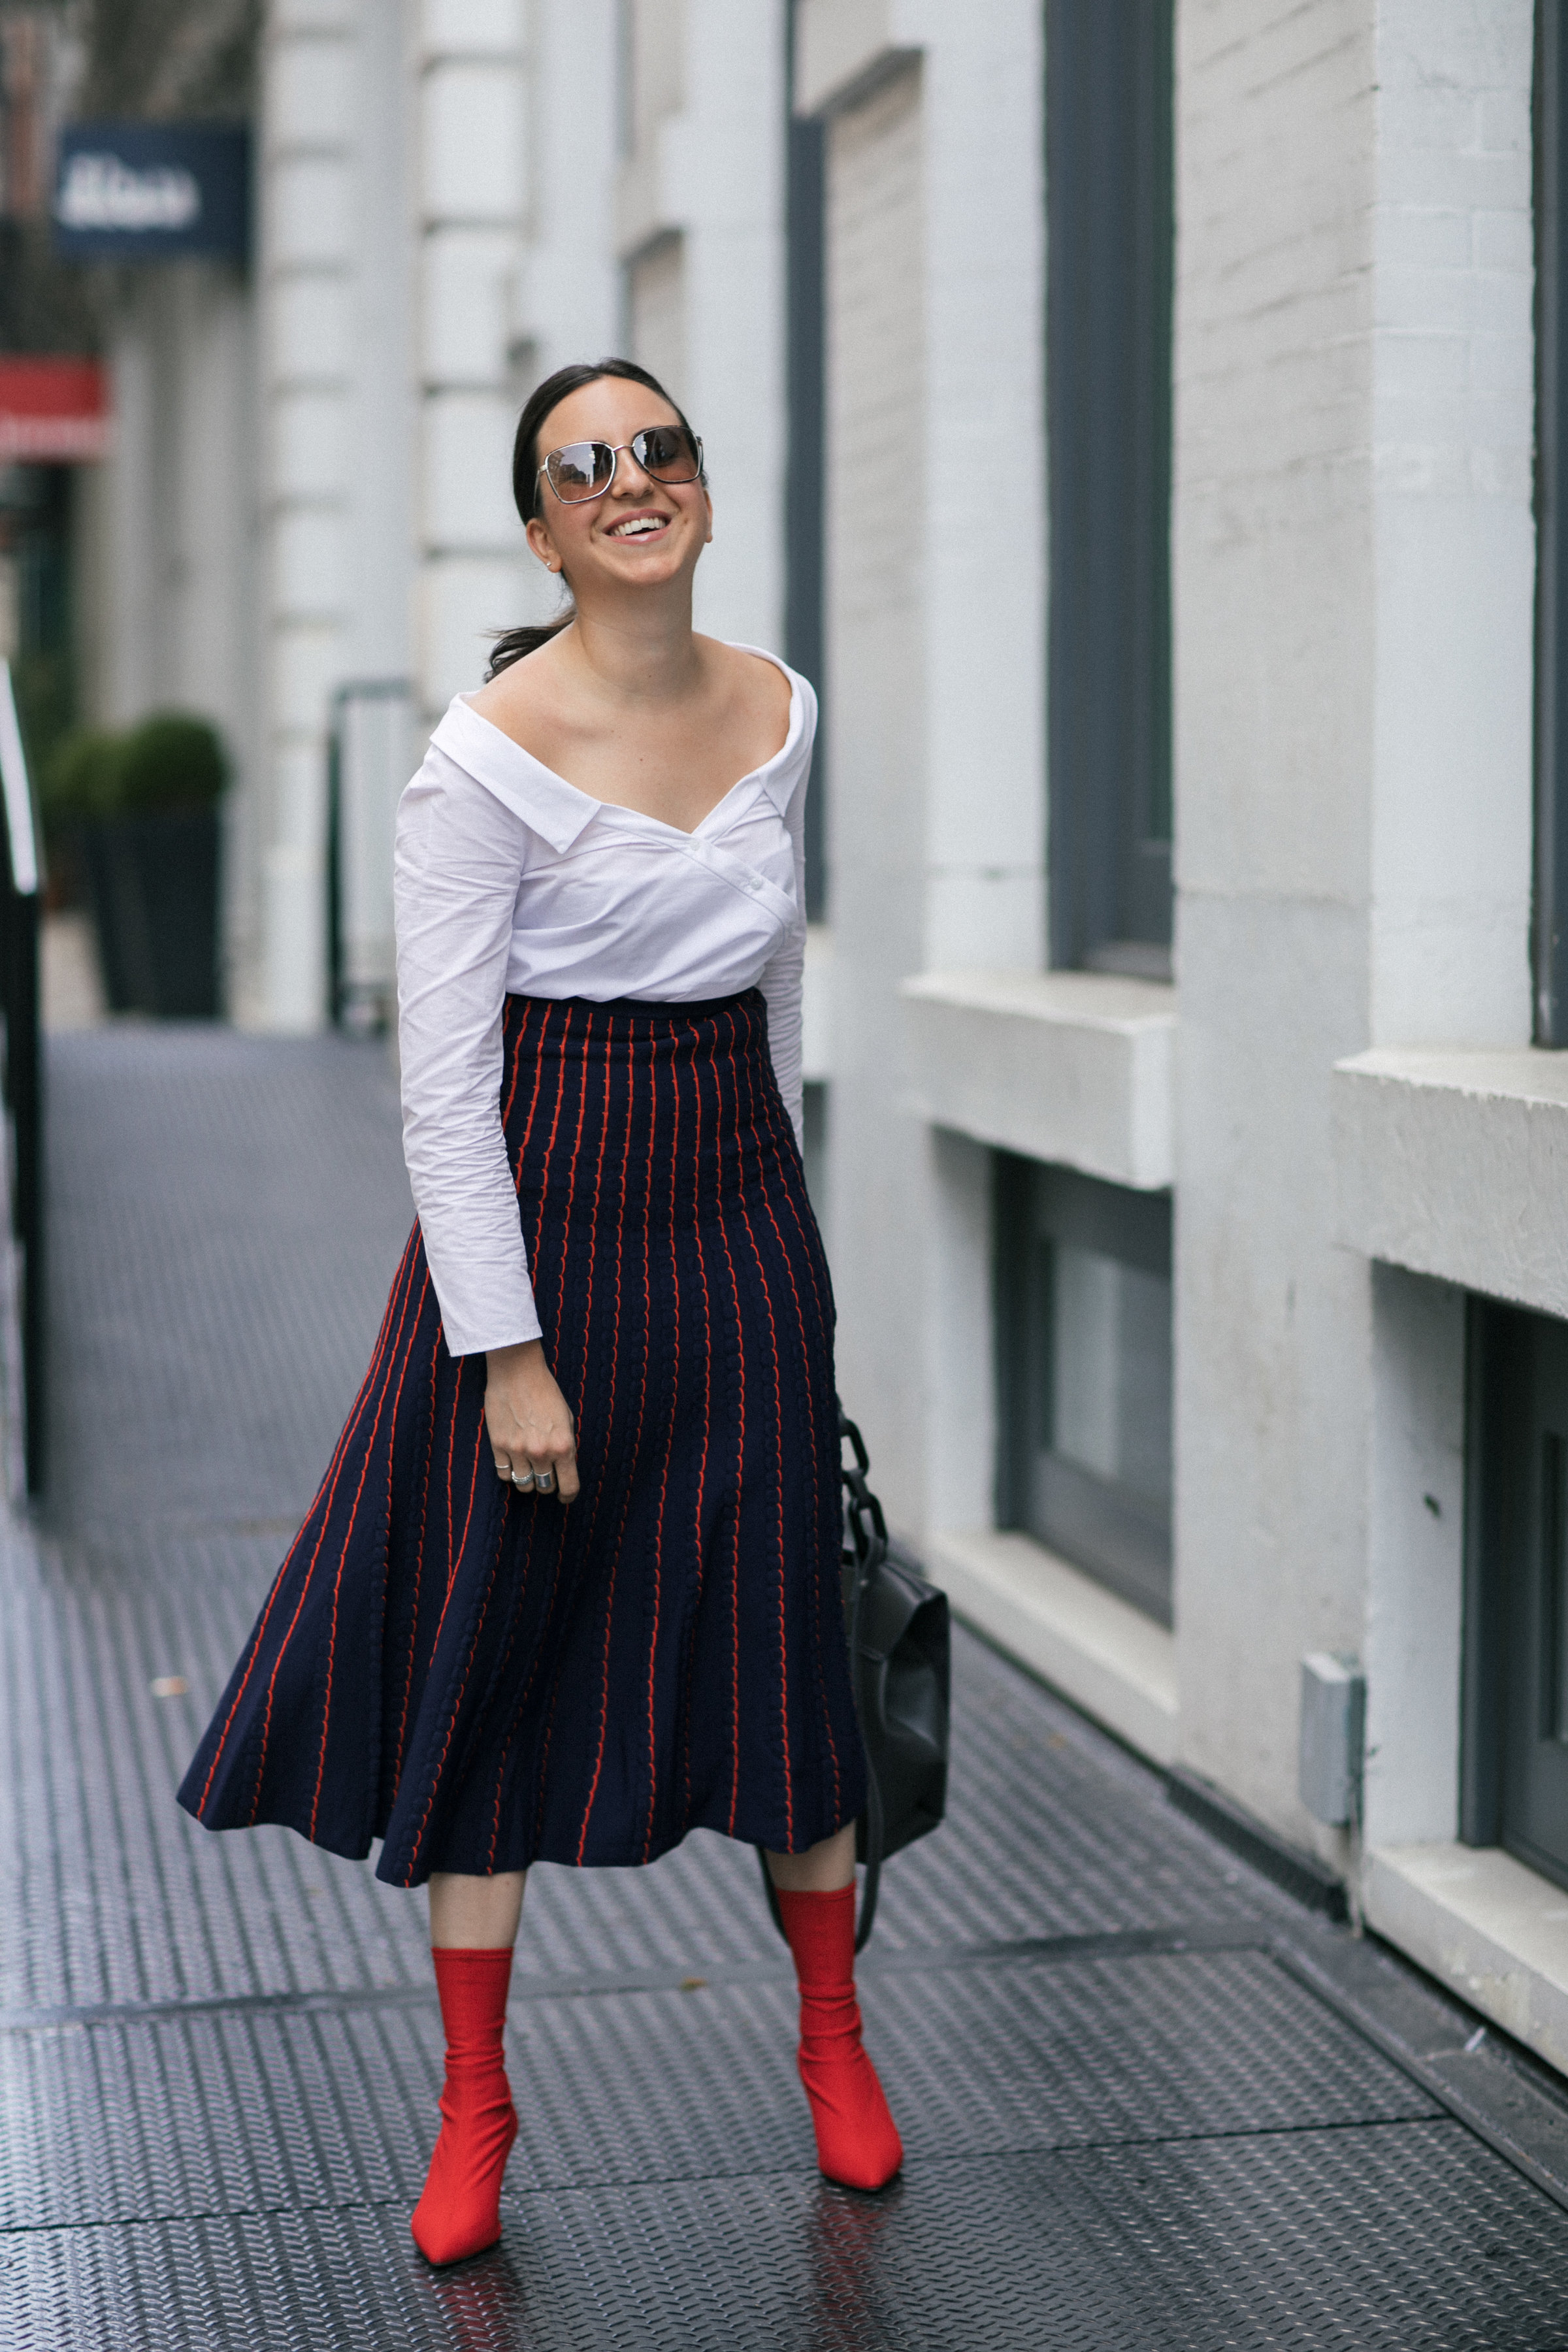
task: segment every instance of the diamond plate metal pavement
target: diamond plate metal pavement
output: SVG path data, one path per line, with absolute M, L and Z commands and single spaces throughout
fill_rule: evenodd
M 177 1811 L 173 1791 L 360 1379 L 410 1213 L 389 1066 L 375 1046 L 128 1026 L 53 1039 L 49 1065 L 56 1480 L 46 1514 L 0 1535 L 0 2344 L 47 2352 L 207 2352 L 228 2346 L 792 2351 L 1343 2346 L 1568 2352 L 1568 2210 L 1468 2126 L 1426 2048 L 1473 2072 L 1468 2019 L 1364 1945 L 1352 1949 L 1410 2026 L 1404 2041 L 1332 1988 L 1351 1940 L 1307 1915 L 1167 1804 L 1162 1780 L 978 1641 L 958 1634 L 952 1817 L 942 1831 L 891 1864 L 862 1983 L 868 2032 L 907 2141 L 903 2179 L 876 2200 L 821 2182 L 792 2057 L 793 1987 L 747 1853 L 703 1833 L 649 1870 L 533 1874 L 509 2022 L 521 2125 L 496 2252 L 445 2276 L 424 2267 L 406 2232 L 433 2135 L 441 2053 L 421 1901 L 275 1830 L 214 1838 Z M 1554 2128 L 1553 2092 L 1514 2073 L 1510 2095 Z

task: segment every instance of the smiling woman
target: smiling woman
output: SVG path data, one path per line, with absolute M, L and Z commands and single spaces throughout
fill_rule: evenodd
M 552 624 L 507 633 L 494 648 L 488 684 L 471 706 L 558 775 L 597 800 L 631 806 L 689 833 L 759 757 L 781 750 L 791 709 L 784 675 L 776 665 L 691 631 L 690 580 L 714 523 L 699 438 L 655 379 L 628 361 L 561 370 L 534 394 L 520 419 L 513 457 L 513 491 L 532 551 L 570 590 L 575 602 Z
M 494 2242 L 500 2179 L 517 2126 L 501 2060 L 506 1993 L 527 1865 L 647 1864 L 700 1826 L 766 1848 L 802 1988 L 801 2064 L 824 2172 L 850 2188 L 879 2189 L 903 2152 L 862 2039 L 853 1985 L 854 1829 L 866 1785 L 842 1622 L 832 1289 L 800 1162 L 805 802 L 816 710 L 813 688 L 770 654 L 694 633 L 691 578 L 714 527 L 700 440 L 652 377 L 619 360 L 563 371 L 538 390 L 519 423 L 513 486 L 531 551 L 573 593 L 560 621 L 501 639 L 481 690 L 455 699 L 399 809 L 395 895 L 405 1154 L 419 1216 L 394 1286 L 374 1361 L 331 1466 L 183 1786 L 182 1801 L 212 1828 L 281 1821 L 340 1852 L 363 1855 L 379 1835 L 383 1879 L 430 1887 L 432 1944 L 448 2042 L 442 2127 L 413 2232 L 429 2260 L 448 2263 Z

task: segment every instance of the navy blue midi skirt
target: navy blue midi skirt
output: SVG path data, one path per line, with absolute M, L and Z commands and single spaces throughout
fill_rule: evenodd
M 848 1677 L 839 1579 L 840 1523 L 830 1283 L 793 1131 L 773 1076 L 763 998 L 757 992 L 688 1006 L 508 998 L 501 1109 L 547 1356 L 576 1421 L 582 1493 L 569 1509 L 500 1482 L 483 1423 L 485 1359 L 449 1355 L 416 1224 L 395 1280 L 371 1367 L 324 1476 L 181 1788 L 180 1803 L 212 1829 L 281 1822 L 335 1852 L 361 1857 L 382 1837 L 378 1876 L 415 1885 L 437 1870 L 484 1874 L 546 1861 L 591 1865 L 648 1863 L 700 1825 L 786 1853 L 809 1847 L 856 1817 L 864 1801 L 864 1766 Z

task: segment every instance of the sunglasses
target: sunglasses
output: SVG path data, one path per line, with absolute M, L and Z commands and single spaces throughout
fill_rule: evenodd
M 559 501 L 577 504 L 601 497 L 612 487 L 621 450 L 626 448 L 646 477 L 663 485 L 683 484 L 699 478 L 702 470 L 702 442 L 686 427 L 679 425 L 656 426 L 640 431 L 626 444 L 616 447 L 595 439 L 574 442 L 551 452 L 539 468 Z

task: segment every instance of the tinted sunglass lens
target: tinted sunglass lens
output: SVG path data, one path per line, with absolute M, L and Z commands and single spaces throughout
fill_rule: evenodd
M 550 454 L 545 467 L 552 486 L 562 501 L 572 502 L 597 495 L 607 486 L 615 462 L 609 446 L 594 440 L 570 444 Z
M 631 451 L 639 466 L 654 479 L 668 482 L 687 481 L 695 478 L 698 467 L 691 436 L 681 427 L 652 427 L 636 436 Z

